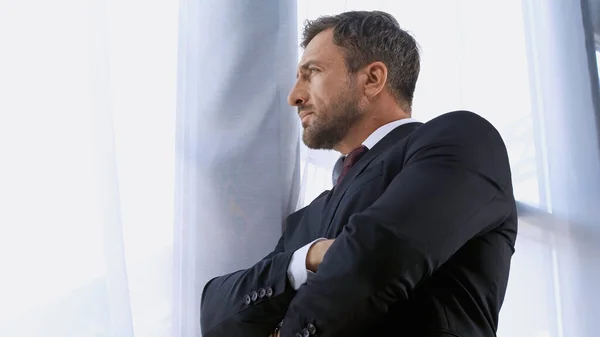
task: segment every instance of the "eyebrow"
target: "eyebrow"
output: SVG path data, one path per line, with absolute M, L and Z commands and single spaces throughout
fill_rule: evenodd
M 301 67 L 299 67 L 301 71 L 305 71 L 309 69 L 313 65 L 321 67 L 324 65 L 322 63 L 315 60 L 310 60 L 299 66 Z M 297 77 L 298 79 L 299 75 L 297 72 Z
M 300 68 L 304 69 L 308 69 L 309 67 L 313 65 L 317 65 L 320 66 L 321 64 L 321 62 L 314 60 L 309 60 L 300 66 Z

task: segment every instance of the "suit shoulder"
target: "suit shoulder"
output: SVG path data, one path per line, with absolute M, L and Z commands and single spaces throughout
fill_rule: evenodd
M 429 121 L 421 126 L 414 135 L 413 140 L 420 139 L 426 141 L 444 141 L 453 140 L 453 142 L 462 143 L 465 145 L 476 146 L 486 144 L 491 144 L 498 145 L 504 148 L 504 144 L 498 130 L 487 120 L 474 112 L 463 110 L 459 110 L 443 114 Z
M 503 186 L 510 182 L 510 167 L 507 149 L 498 130 L 484 118 L 470 111 L 454 111 L 442 115 L 424 124 L 412 134 L 406 153 L 406 163 L 425 158 L 435 158 L 449 162 L 458 163 L 462 166 L 484 174 L 488 176 L 492 176 Z
M 458 110 L 456 111 L 448 112 L 441 115 L 435 118 L 424 124 L 424 126 L 433 126 L 446 128 L 450 126 L 454 127 L 458 125 L 464 127 L 480 127 L 493 129 L 495 130 L 494 126 L 488 121 L 480 115 L 470 111 L 464 110 Z

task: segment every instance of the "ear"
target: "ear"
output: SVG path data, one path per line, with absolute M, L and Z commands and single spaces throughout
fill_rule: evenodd
M 367 98 L 371 99 L 375 97 L 384 90 L 387 79 L 388 72 L 387 68 L 383 62 L 378 61 L 370 64 L 366 66 L 363 70 L 364 88 L 364 92 Z

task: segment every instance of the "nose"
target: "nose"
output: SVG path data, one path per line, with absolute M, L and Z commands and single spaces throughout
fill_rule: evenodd
M 299 87 L 299 83 L 297 82 L 292 89 L 288 97 L 288 103 L 292 106 L 298 107 L 303 105 L 307 103 L 308 97 L 308 93 L 304 89 Z

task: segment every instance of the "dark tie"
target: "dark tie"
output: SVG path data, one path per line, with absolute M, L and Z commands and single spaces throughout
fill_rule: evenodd
M 351 151 L 343 160 L 342 165 L 337 165 L 334 170 L 338 169 L 339 170 L 341 166 L 341 171 L 337 177 L 337 179 L 335 178 L 337 172 L 334 172 L 333 176 L 334 181 L 334 185 L 340 184 L 343 179 L 347 174 L 350 170 L 369 149 L 364 145 Z

